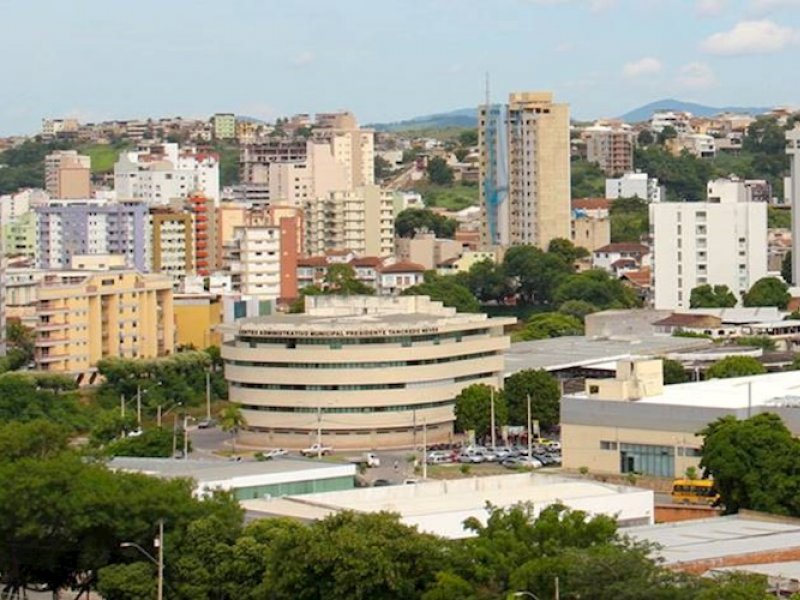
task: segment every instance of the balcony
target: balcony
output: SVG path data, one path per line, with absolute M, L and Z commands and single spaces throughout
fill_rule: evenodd
M 62 345 L 68 343 L 69 339 L 65 337 L 43 337 L 35 340 L 35 347 L 50 347 L 58 345 Z
M 44 323 L 36 325 L 36 332 L 45 332 L 56 331 L 66 329 L 70 327 L 70 324 L 61 322 L 56 323 Z
M 68 359 L 71 356 L 67 353 L 63 353 L 59 354 L 52 354 L 44 355 L 36 357 L 35 361 L 40 364 L 48 364 L 56 362 L 60 362 Z

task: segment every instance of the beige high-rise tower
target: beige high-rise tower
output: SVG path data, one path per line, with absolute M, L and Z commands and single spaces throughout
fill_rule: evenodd
M 483 238 L 485 245 L 512 245 L 529 244 L 545 249 L 553 238 L 570 239 L 570 163 L 569 108 L 568 104 L 555 104 L 550 92 L 518 92 L 510 94 L 507 109 L 490 111 L 482 106 L 480 123 L 481 169 L 481 198 L 484 221 Z

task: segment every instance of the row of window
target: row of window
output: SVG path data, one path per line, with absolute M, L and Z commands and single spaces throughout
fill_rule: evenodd
M 256 347 L 261 344 L 274 344 L 283 345 L 289 348 L 294 348 L 299 345 L 328 345 L 334 348 L 344 345 L 393 344 L 401 344 L 405 346 L 423 342 L 432 342 L 437 343 L 442 340 L 453 339 L 458 342 L 467 337 L 486 335 L 489 329 L 478 329 L 469 331 L 447 332 L 433 334 L 375 337 L 338 337 L 328 338 L 324 337 L 312 338 L 268 337 L 241 335 L 239 341 L 243 343 L 249 343 L 251 347 Z
M 628 451 L 653 454 L 674 453 L 673 447 L 659 446 L 637 445 L 621 443 L 622 449 Z M 702 453 L 700 448 L 678 446 L 677 449 L 677 456 L 696 457 L 700 457 Z M 617 450 L 620 445 L 617 441 L 612 441 L 600 440 L 600 450 Z
M 363 414 L 393 412 L 402 412 L 425 409 L 448 407 L 454 404 L 453 400 L 402 405 L 378 406 L 346 407 L 328 407 L 320 408 L 314 407 L 270 406 L 243 404 L 241 405 L 242 409 L 265 412 L 296 413 L 331 414 Z
M 354 362 L 320 363 L 254 361 L 232 360 L 225 361 L 226 364 L 237 366 L 273 368 L 318 369 L 362 369 L 418 366 L 471 360 L 493 356 L 498 353 L 492 351 L 479 353 L 427 359 L 400 361 Z
M 230 382 L 230 387 L 236 388 L 290 391 L 359 391 L 401 389 L 417 389 L 423 387 L 434 387 L 493 377 L 495 373 L 477 373 L 446 379 L 420 382 L 365 384 L 276 384 L 272 383 Z

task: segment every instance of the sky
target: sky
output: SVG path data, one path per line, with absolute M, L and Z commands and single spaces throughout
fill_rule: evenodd
M 0 69 L 0 135 L 37 133 L 43 117 L 76 117 L 84 123 L 110 119 L 176 116 L 206 118 L 215 112 L 230 112 L 268 120 L 297 113 L 351 109 L 362 123 L 385 122 L 478 105 L 485 96 L 485 77 L 489 73 L 492 100 L 501 101 L 511 91 L 552 90 L 557 101 L 568 102 L 575 119 L 610 118 L 652 101 L 670 97 L 717 106 L 800 106 L 797 59 L 800 54 L 800 0 L 138 0 L 132 3 L 103 0 L 0 0 L 3 56 Z

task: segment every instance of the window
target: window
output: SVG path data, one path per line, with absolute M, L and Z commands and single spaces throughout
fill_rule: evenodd
M 617 442 L 615 441 L 600 441 L 600 449 L 603 450 L 617 450 L 618 446 Z
M 620 448 L 620 473 L 635 473 L 663 477 L 671 477 L 675 476 L 674 461 L 674 448 L 670 446 L 663 446 L 643 444 L 633 444 L 621 443 Z

